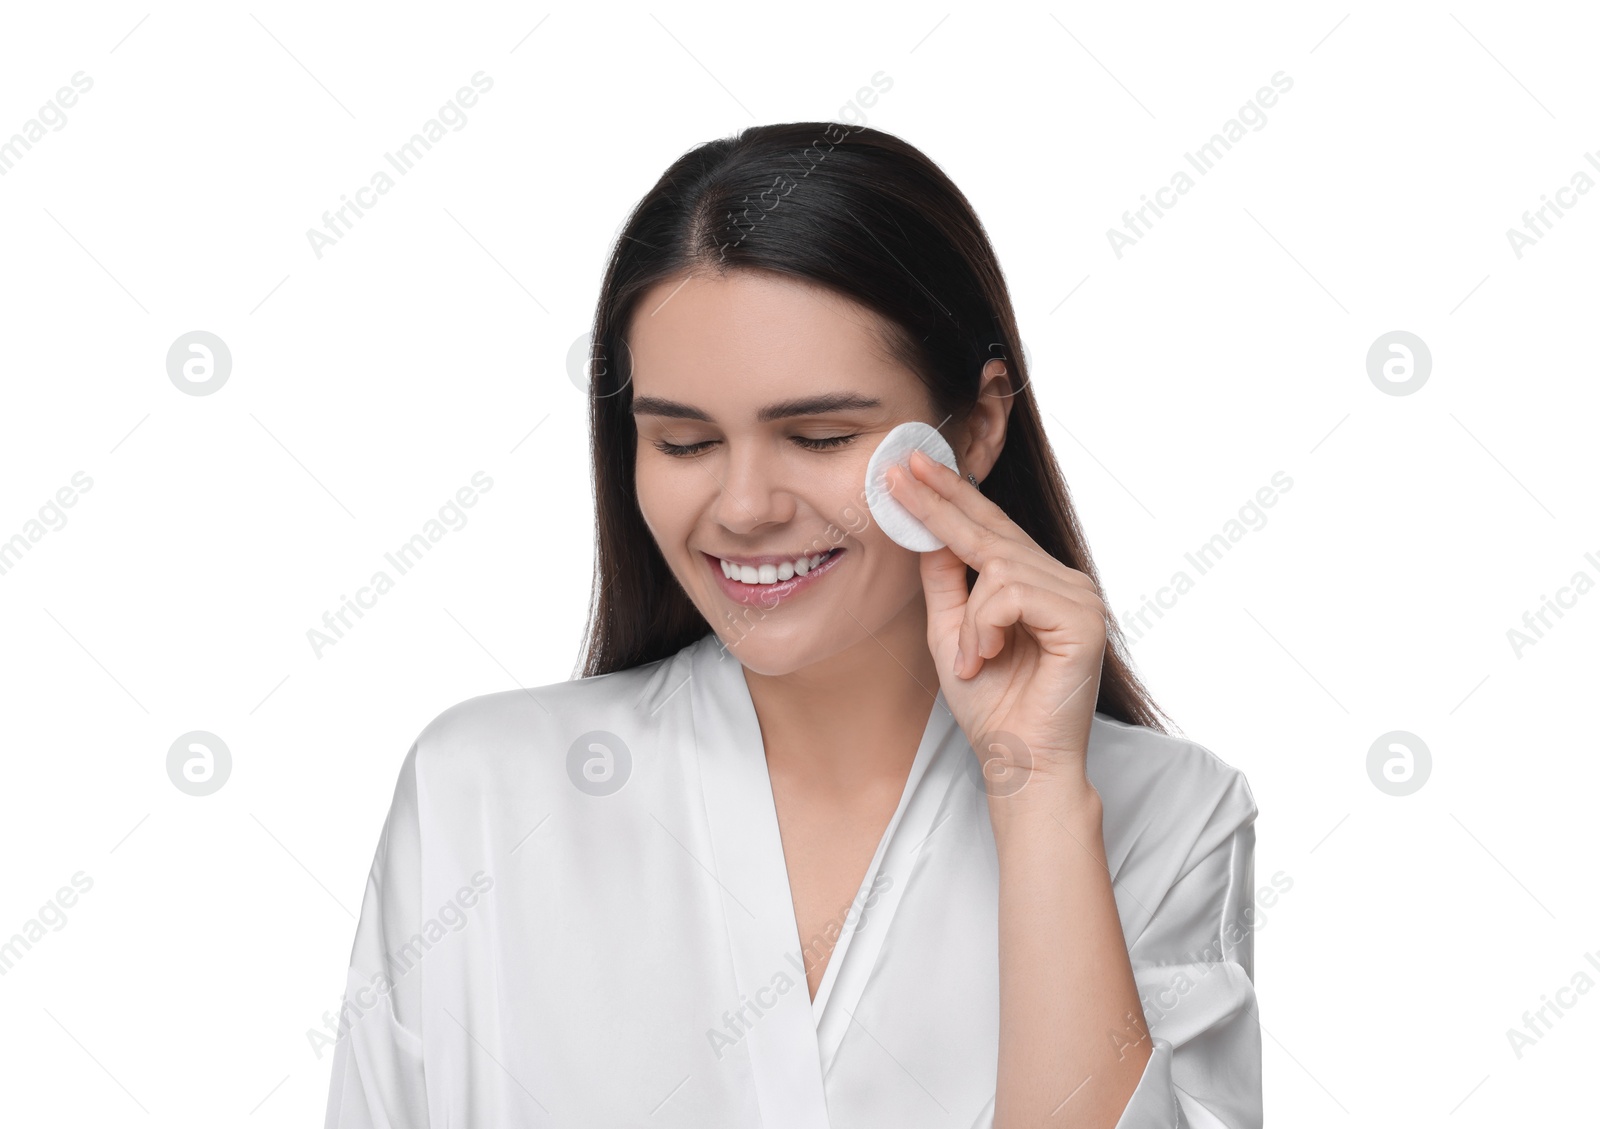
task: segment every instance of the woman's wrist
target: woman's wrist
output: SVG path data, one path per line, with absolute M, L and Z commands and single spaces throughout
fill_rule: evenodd
M 1045 777 L 1034 774 L 1023 787 L 1007 794 L 990 794 L 989 811 L 998 846 L 1003 850 L 1013 840 L 1034 844 L 1043 836 L 1047 838 L 1070 837 L 1091 846 L 1091 853 L 1103 857 L 1102 832 L 1103 803 L 1097 789 L 1081 774 L 1069 779 Z

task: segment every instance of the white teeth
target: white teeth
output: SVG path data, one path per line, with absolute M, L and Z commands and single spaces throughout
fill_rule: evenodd
M 791 579 L 797 575 L 806 575 L 812 569 L 818 566 L 828 553 L 824 552 L 783 562 L 777 565 L 765 564 L 758 566 L 740 565 L 724 559 L 719 560 L 724 576 L 731 580 L 750 585 L 780 583 Z

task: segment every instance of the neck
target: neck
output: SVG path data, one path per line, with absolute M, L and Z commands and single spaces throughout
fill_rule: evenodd
M 761 728 L 770 774 L 803 781 L 825 791 L 853 794 L 865 783 L 905 779 L 930 715 L 939 686 L 937 671 L 926 642 L 926 619 L 923 601 L 917 597 L 894 619 L 869 635 L 851 622 L 860 640 L 821 661 L 780 676 L 743 671 Z

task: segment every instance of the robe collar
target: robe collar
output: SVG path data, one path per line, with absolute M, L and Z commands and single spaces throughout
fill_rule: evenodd
M 937 831 L 951 789 L 976 773 L 976 759 L 940 692 L 936 695 L 903 792 L 843 923 L 814 1002 L 808 998 L 801 945 L 759 723 L 739 660 L 711 633 L 690 646 L 690 697 L 696 753 L 737 987 L 750 1018 L 743 1035 L 766 1129 L 815 1129 L 828 1124 L 823 1080 L 851 1023 L 924 842 Z

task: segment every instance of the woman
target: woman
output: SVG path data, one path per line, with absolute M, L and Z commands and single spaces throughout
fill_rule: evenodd
M 596 315 L 590 395 L 599 556 L 584 678 L 466 700 L 430 722 L 404 760 L 361 910 L 334 1067 L 327 1126 L 692 1126 L 783 1127 L 1260 1126 L 1260 1040 L 1252 982 L 1254 802 L 1242 775 L 1196 744 L 1166 734 L 1127 661 L 1038 416 L 1006 287 L 989 242 L 962 193 L 916 148 L 867 127 L 805 123 L 757 127 L 683 155 L 634 210 L 613 252 Z M 862 502 L 866 462 L 887 431 L 908 420 L 936 426 L 955 452 L 959 473 L 918 454 L 888 477 L 891 495 L 946 547 L 919 555 L 888 539 Z

